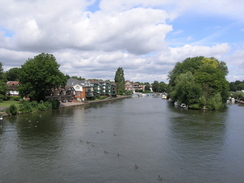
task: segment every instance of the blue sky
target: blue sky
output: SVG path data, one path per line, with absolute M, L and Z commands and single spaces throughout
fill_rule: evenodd
M 115 0 L 73 0 L 67 1 L 51 0 L 37 0 L 33 1 L 25 0 L 1 0 L 0 15 L 0 61 L 3 65 L 4 71 L 14 67 L 21 67 L 28 58 L 32 58 L 36 55 L 43 52 L 53 54 L 56 58 L 62 72 L 71 76 L 80 76 L 87 79 L 94 78 L 113 80 L 118 67 L 123 67 L 126 80 L 145 82 L 162 81 L 167 82 L 167 76 L 177 62 L 180 62 L 189 57 L 199 56 L 214 57 L 226 63 L 229 69 L 227 81 L 244 80 L 244 10 L 244 0 L 213 0 L 209 1 L 203 0 Z

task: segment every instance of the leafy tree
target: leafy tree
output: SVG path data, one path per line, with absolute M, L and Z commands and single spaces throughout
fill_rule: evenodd
M 188 72 L 181 74 L 177 77 L 175 82 L 176 84 L 174 90 L 170 92 L 170 97 L 175 101 L 179 101 L 180 103 L 184 103 L 188 105 L 195 104 L 198 100 L 202 93 L 202 89 L 200 84 L 196 83 L 195 79 L 191 72 L 189 70 Z
M 117 85 L 117 90 L 119 95 L 121 95 L 125 93 L 125 85 L 124 87 L 125 83 L 124 72 L 122 67 L 119 67 L 116 72 L 115 75 L 115 76 L 114 80 Z
M 150 83 L 146 82 L 144 83 L 145 87 L 145 91 L 150 91 Z
M 86 79 L 84 78 L 83 78 L 75 76 L 71 76 L 72 79 L 82 80 L 81 81 Z M 69 78 L 68 77 L 68 79 L 69 79 Z
M 153 92 L 166 92 L 167 91 L 167 87 L 168 87 L 166 83 L 162 82 L 159 83 L 158 81 L 154 81 L 152 84 L 152 88 Z
M 1 103 L 4 99 L 6 95 L 6 93 L 8 89 L 6 82 L 6 80 L 4 76 L 2 65 L 1 61 L 0 63 L 0 101 Z
M 17 81 L 19 78 L 19 74 L 20 68 L 10 68 L 12 69 L 8 69 L 10 70 L 6 72 L 6 79 L 9 81 Z
M 160 82 L 159 85 L 159 92 L 166 92 L 168 87 L 168 85 L 166 83 L 162 82 Z
M 19 88 L 19 92 L 22 97 L 27 96 L 29 96 L 31 101 L 38 101 L 45 100 L 45 94 L 47 90 L 50 90 L 54 88 L 63 87 L 65 86 L 67 77 L 59 70 L 59 65 L 56 61 L 56 58 L 51 54 L 43 53 L 38 55 L 33 58 L 27 60 L 24 65 L 22 65 L 20 70 L 19 77 L 20 84 Z
M 189 105 L 189 107 L 198 108 L 217 109 L 223 106 L 228 98 L 229 94 L 229 83 L 227 82 L 225 77 L 228 72 L 228 68 L 224 62 L 219 62 L 216 58 L 195 57 L 186 59 L 181 63 L 177 63 L 174 68 L 169 74 L 169 94 L 171 98 L 175 101 Z
M 236 80 L 235 82 L 231 82 L 229 83 L 230 85 L 230 91 L 239 91 L 244 90 L 244 81 Z
M 154 81 L 152 84 L 152 88 L 153 92 L 159 92 L 159 82 L 158 81 Z

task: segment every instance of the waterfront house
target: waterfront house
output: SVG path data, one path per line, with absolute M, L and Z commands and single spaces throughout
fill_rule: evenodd
M 19 87 L 19 82 L 17 81 L 9 81 L 6 83 L 8 87 L 7 95 L 12 96 L 19 96 L 18 85 Z
M 65 89 L 66 93 L 68 93 L 70 95 L 74 96 L 73 99 L 73 101 L 84 101 L 86 97 L 86 87 L 84 87 L 84 85 L 82 81 L 75 79 L 68 79 L 66 84 Z
M 145 91 L 145 89 L 146 85 L 141 85 L 136 82 L 131 81 L 127 80 L 125 83 L 125 90 L 128 91 L 133 91 L 134 94 L 136 91 Z M 150 89 L 152 92 L 152 87 L 150 84 Z

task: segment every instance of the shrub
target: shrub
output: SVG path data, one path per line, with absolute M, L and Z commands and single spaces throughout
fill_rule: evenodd
M 10 106 L 6 111 L 9 115 L 16 115 L 17 113 L 17 107 L 13 104 L 11 105 Z
M 47 110 L 48 109 L 52 109 L 52 102 L 50 101 L 45 101 L 44 104 Z
M 33 108 L 37 108 L 39 104 L 38 105 L 37 101 L 34 101 L 30 102 L 31 107 Z
M 60 104 L 60 101 L 56 100 L 52 101 L 50 101 L 52 105 L 52 109 L 55 109 L 59 108 Z
M 43 104 L 45 103 L 40 103 L 37 108 L 38 111 L 45 111 L 47 109 L 45 105 Z
M 17 96 L 15 96 L 12 98 L 16 101 L 20 101 L 21 97 Z
M 4 95 L 0 94 L 0 102 L 3 102 L 4 98 L 5 99 Z
M 23 112 L 24 113 L 29 113 L 33 112 L 30 102 L 23 102 L 19 107 L 19 111 Z

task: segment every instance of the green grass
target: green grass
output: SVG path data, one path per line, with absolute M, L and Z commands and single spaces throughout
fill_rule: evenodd
M 19 101 L 15 101 L 7 100 L 9 101 L 4 101 L 0 103 L 0 108 L 3 107 L 7 107 L 7 108 L 11 105 L 13 104 L 16 105 L 17 109 L 19 107 L 20 103 Z

